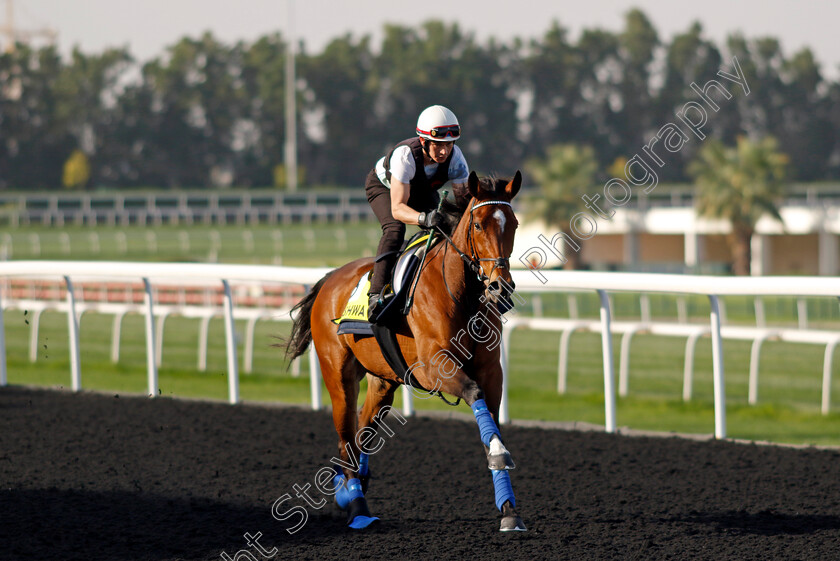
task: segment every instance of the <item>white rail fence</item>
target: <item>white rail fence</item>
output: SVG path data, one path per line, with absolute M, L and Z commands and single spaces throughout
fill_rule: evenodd
M 0 278 L 22 278 L 62 279 L 65 287 L 65 302 L 58 306 L 53 302 L 9 301 L 4 297 L 0 305 L 0 385 L 6 385 L 7 379 L 4 331 L 2 317 L 4 308 L 33 309 L 33 334 L 39 314 L 46 309 L 56 309 L 67 312 L 70 354 L 71 386 L 74 391 L 81 389 L 81 368 L 79 354 L 79 319 L 84 311 L 97 311 L 114 314 L 115 320 L 112 358 L 119 353 L 119 334 L 122 316 L 132 312 L 142 313 L 145 318 L 147 393 L 152 396 L 158 393 L 158 368 L 163 347 L 159 343 L 166 317 L 171 314 L 202 318 L 202 345 L 199 350 L 199 370 L 206 366 L 206 329 L 211 317 L 223 316 L 225 323 L 225 343 L 227 362 L 229 402 L 239 402 L 239 371 L 234 320 L 238 318 L 248 319 L 245 365 L 249 370 L 251 357 L 253 325 L 258 319 L 280 316 L 282 310 L 235 308 L 231 286 L 231 282 L 256 282 L 294 285 L 315 284 L 329 269 L 314 269 L 262 266 L 202 264 L 52 261 L 18 261 L 0 263 Z M 155 306 L 152 288 L 157 284 L 170 285 L 184 282 L 192 285 L 210 282 L 223 287 L 222 309 L 209 305 L 193 305 Z M 143 286 L 143 304 L 123 303 L 77 302 L 74 282 L 116 280 L 141 281 Z M 318 399 L 320 405 L 320 385 L 317 385 Z M 30 359 L 32 355 L 32 343 L 30 339 Z
M 565 392 L 570 335 L 581 330 L 601 332 L 604 376 L 605 426 L 608 433 L 616 430 L 615 406 L 616 402 L 612 333 L 622 333 L 618 394 L 627 395 L 629 385 L 630 342 L 636 333 L 687 337 L 683 397 L 690 400 L 693 381 L 694 348 L 699 337 L 709 335 L 712 341 L 715 420 L 714 434 L 718 438 L 726 438 L 724 368 L 721 341 L 725 338 L 753 341 L 750 366 L 749 401 L 754 404 L 757 399 L 759 355 L 763 342 L 770 339 L 826 345 L 823 376 L 822 411 L 829 411 L 833 351 L 840 342 L 840 333 L 807 329 L 722 326 L 720 296 L 749 296 L 840 297 L 840 277 L 776 277 L 742 278 L 653 274 L 544 271 L 540 272 L 514 271 L 518 293 L 596 291 L 600 304 L 600 321 L 572 319 L 524 318 L 510 313 L 502 333 L 502 362 L 505 373 L 500 422 L 509 423 L 507 384 L 511 375 L 509 359 L 510 337 L 516 328 L 561 331 L 558 392 Z M 231 290 L 232 282 L 254 282 L 312 286 L 329 269 L 237 265 L 168 263 L 160 264 L 113 262 L 42 261 L 0 262 L 0 278 L 60 278 L 66 287 L 65 303 L 59 307 L 68 313 L 72 389 L 81 390 L 81 371 L 79 355 L 79 317 L 86 309 L 115 314 L 115 338 L 119 337 L 119 318 L 130 311 L 144 313 L 148 395 L 157 396 L 163 322 L 170 313 L 204 318 L 203 330 L 210 317 L 224 316 L 229 402 L 239 402 L 239 371 L 234 321 L 238 318 L 248 319 L 245 352 L 246 372 L 250 367 L 249 349 L 252 345 L 253 323 L 267 316 L 265 310 L 236 308 Z M 649 312 L 638 322 L 613 322 L 608 294 L 613 292 L 669 293 L 707 296 L 710 302 L 709 325 L 651 322 Z M 184 280 L 222 285 L 222 309 L 206 306 L 161 306 L 154 303 L 152 287 Z M 76 301 L 74 281 L 117 279 L 143 283 L 143 304 L 119 304 L 95 305 Z M 2 317 L 4 310 L 34 303 L 9 301 L 6 296 L 0 303 L 0 386 L 7 383 L 4 331 Z M 316 351 L 310 348 L 311 407 L 318 410 L 321 405 L 321 383 Z M 404 413 L 413 413 L 411 391 L 403 386 Z

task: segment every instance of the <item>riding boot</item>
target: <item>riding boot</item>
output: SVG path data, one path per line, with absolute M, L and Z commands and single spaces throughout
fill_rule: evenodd
M 368 321 L 373 324 L 381 311 L 381 303 L 380 305 L 381 294 L 377 292 L 369 293 Z
M 390 256 L 387 256 L 379 259 L 375 262 L 371 277 L 371 284 L 368 294 L 369 298 L 368 319 L 372 324 L 381 311 L 388 297 L 393 295 L 387 293 L 386 289 L 389 283 L 395 259 Z

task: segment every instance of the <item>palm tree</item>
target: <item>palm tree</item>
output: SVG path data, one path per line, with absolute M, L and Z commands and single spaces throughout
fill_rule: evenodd
M 567 236 L 571 236 L 570 219 L 576 214 L 587 210 L 582 196 L 590 191 L 594 184 L 597 163 L 592 147 L 572 144 L 561 144 L 548 147 L 546 158 L 530 160 L 526 165 L 526 169 L 539 187 L 539 194 L 528 201 L 529 213 L 532 217 L 543 221 L 548 227 L 556 227 Z M 580 253 L 568 247 L 563 256 L 567 259 L 565 269 L 579 269 L 581 264 Z
M 727 147 L 715 140 L 709 141 L 688 168 L 689 174 L 695 177 L 698 191 L 696 209 L 699 216 L 724 219 L 731 223 L 731 231 L 728 240 L 732 255 L 733 272 L 737 275 L 749 275 L 751 259 L 751 240 L 757 222 L 765 213 L 781 222 L 782 218 L 776 205 L 784 192 L 786 170 L 789 159 L 787 155 L 778 151 L 778 143 L 773 137 L 767 137 L 755 143 L 744 137 L 738 137 L 736 147 Z

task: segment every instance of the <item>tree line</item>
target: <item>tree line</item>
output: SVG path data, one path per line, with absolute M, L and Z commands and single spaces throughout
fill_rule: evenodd
M 786 56 L 777 38 L 730 35 L 721 46 L 706 37 L 699 22 L 670 38 L 661 37 L 643 11 L 630 10 L 620 31 L 586 29 L 575 39 L 555 21 L 540 38 L 480 41 L 456 24 L 430 20 L 415 27 L 386 24 L 381 42 L 374 46 L 370 36 L 343 35 L 332 40 L 321 52 L 309 53 L 302 42 L 296 57 L 299 161 L 305 184 L 362 186 L 366 172 L 392 144 L 413 135 L 418 112 L 436 102 L 452 108 L 460 118 L 463 134 L 460 144 L 474 170 L 510 174 L 531 159 L 545 157 L 550 146 L 561 143 L 591 147 L 599 170 L 620 169 L 688 101 L 699 101 L 691 83 L 703 86 L 736 56 L 751 90 L 748 96 L 733 88 L 734 97 L 709 118 L 703 132 L 730 146 L 740 137 L 775 137 L 790 163 L 789 177 L 803 181 L 840 178 L 840 83 L 826 79 L 809 48 Z M 90 54 L 75 50 L 65 58 L 53 47 L 33 48 L 22 44 L 0 56 L 0 189 L 60 189 L 63 183 L 87 188 L 152 186 L 165 188 L 229 186 L 258 187 L 282 183 L 284 132 L 284 70 L 286 43 L 279 33 L 228 46 L 209 33 L 197 38 L 183 37 L 155 59 L 140 63 L 124 48 Z M 659 173 L 660 181 L 688 181 L 688 163 L 696 158 L 702 143 L 696 142 L 670 157 Z

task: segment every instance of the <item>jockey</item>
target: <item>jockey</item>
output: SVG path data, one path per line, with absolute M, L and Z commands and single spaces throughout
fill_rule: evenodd
M 407 224 L 430 228 L 438 226 L 443 219 L 436 209 L 439 201 L 438 188 L 451 179 L 454 189 L 465 189 L 469 171 L 467 163 L 459 147 L 454 145 L 460 136 L 459 122 L 452 111 L 440 105 L 433 105 L 422 111 L 416 125 L 417 136 L 400 142 L 385 156 L 378 161 L 366 178 L 366 196 L 382 228 L 383 234 L 378 246 L 369 293 L 369 318 L 376 317 L 390 295 L 385 293 L 398 252 L 403 242 Z

